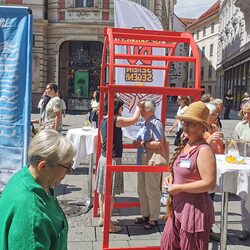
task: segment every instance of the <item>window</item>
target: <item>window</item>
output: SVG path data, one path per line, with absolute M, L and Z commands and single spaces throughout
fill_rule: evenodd
M 75 7 L 93 7 L 94 5 L 94 0 L 75 0 Z
M 133 1 L 135 2 L 149 9 L 150 9 L 150 1 L 146 0 L 137 0 Z
M 199 30 L 197 30 L 197 41 L 199 38 Z
M 204 80 L 204 67 L 201 67 L 201 80 Z
M 193 77 L 193 69 L 191 67 L 189 70 L 189 77 L 191 81 Z
M 203 30 L 203 37 L 207 36 L 206 35 L 206 27 L 204 27 Z
M 208 70 L 208 78 L 212 78 L 212 65 L 209 65 Z
M 213 22 L 211 25 L 211 33 L 214 33 L 214 28 L 215 24 Z
M 210 44 L 210 51 L 209 55 L 212 56 L 213 56 L 213 44 Z
M 201 56 L 204 57 L 205 55 L 205 47 L 202 47 L 202 49 Z

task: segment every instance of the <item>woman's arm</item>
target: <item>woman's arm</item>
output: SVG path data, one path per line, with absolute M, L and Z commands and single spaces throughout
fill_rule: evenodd
M 140 116 L 141 104 L 142 103 L 138 103 L 138 105 L 137 105 L 134 113 L 133 116 L 128 118 L 120 116 L 117 117 L 116 126 L 119 127 L 127 127 L 132 125 L 136 123 L 138 120 Z
M 211 191 L 215 188 L 216 182 L 216 161 L 215 156 L 211 148 L 209 147 L 203 147 L 202 149 L 201 147 L 199 154 L 197 158 L 197 164 L 198 168 L 201 178 L 201 180 L 188 183 L 180 184 L 174 184 L 167 190 L 169 193 L 174 195 L 182 192 L 193 193 L 201 193 Z
M 56 113 L 55 111 L 55 128 L 54 128 L 57 132 L 60 127 L 62 116 L 61 111 L 57 111 Z
M 173 129 L 176 128 L 178 124 L 178 120 L 176 120 L 173 125 L 169 128 L 168 132 L 171 133 L 172 133 Z

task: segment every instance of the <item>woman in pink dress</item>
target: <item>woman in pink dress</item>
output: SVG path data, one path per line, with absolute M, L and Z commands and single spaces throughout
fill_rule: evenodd
M 204 250 L 208 249 L 210 231 L 214 222 L 214 210 L 212 201 L 207 191 L 211 191 L 215 188 L 216 180 L 216 163 L 215 156 L 211 147 L 203 138 L 205 131 L 209 129 L 210 125 L 206 122 L 209 114 L 209 110 L 203 102 L 199 101 L 191 104 L 183 115 L 175 117 L 182 121 L 184 134 L 185 138 L 180 146 L 178 146 L 170 162 L 171 169 L 171 173 L 165 180 L 166 185 L 168 186 L 167 191 L 173 199 L 168 201 L 168 217 L 161 241 L 161 250 Z

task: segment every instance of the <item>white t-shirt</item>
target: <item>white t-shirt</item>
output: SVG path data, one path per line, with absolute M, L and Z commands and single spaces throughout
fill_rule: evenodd
M 180 116 L 184 114 L 188 107 L 188 106 L 181 107 L 181 105 L 178 109 L 177 114 L 177 116 Z M 182 128 L 182 126 L 181 121 L 178 121 L 177 131 L 178 130 L 181 128 Z

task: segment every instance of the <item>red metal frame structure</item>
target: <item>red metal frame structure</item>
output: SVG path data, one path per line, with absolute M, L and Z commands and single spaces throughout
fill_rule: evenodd
M 103 242 L 102 249 L 107 250 L 111 249 L 115 250 L 126 249 L 148 249 L 153 250 L 160 249 L 160 247 L 155 247 L 146 246 L 142 247 L 120 248 L 109 248 L 109 233 L 111 190 L 111 178 L 112 172 L 161 172 L 168 171 L 169 166 L 159 166 L 155 167 L 145 166 L 112 165 L 112 155 L 114 119 L 114 93 L 126 93 L 153 94 L 162 96 L 162 107 L 161 120 L 165 129 L 166 113 L 167 109 L 166 104 L 166 100 L 167 96 L 176 96 L 180 95 L 193 96 L 195 100 L 199 100 L 201 91 L 199 53 L 196 45 L 192 37 L 189 33 L 144 30 L 140 30 L 117 28 L 106 28 L 104 34 L 104 41 L 102 63 L 100 83 L 100 103 L 104 104 L 104 95 L 108 92 L 108 101 L 109 105 L 108 110 L 107 152 L 106 167 L 105 205 L 104 223 Z M 114 75 L 116 67 L 123 68 L 139 68 L 165 71 L 162 87 L 150 86 L 142 86 L 120 85 L 115 82 Z M 168 78 L 171 62 L 193 62 L 195 65 L 195 84 L 194 88 L 177 88 L 168 86 Z M 164 56 L 143 54 L 144 55 L 118 54 L 116 53 L 115 46 L 145 46 L 155 48 L 163 48 L 168 50 L 168 55 Z M 119 64 L 116 59 L 127 59 L 146 60 L 165 62 L 164 66 L 150 65 L 141 65 Z M 188 45 L 192 51 L 193 56 L 174 56 L 176 48 L 180 43 Z M 115 203 L 115 208 L 139 206 L 139 202 L 132 202 L 128 203 Z M 95 191 L 94 198 L 94 207 L 93 216 L 96 217 L 98 208 L 98 195 Z M 101 147 L 100 132 L 98 137 L 97 162 L 100 155 Z M 103 105 L 100 105 L 99 118 L 99 126 L 103 115 Z M 124 145 L 124 148 L 131 148 L 133 145 Z M 108 79 L 106 83 L 105 76 L 108 72 Z

